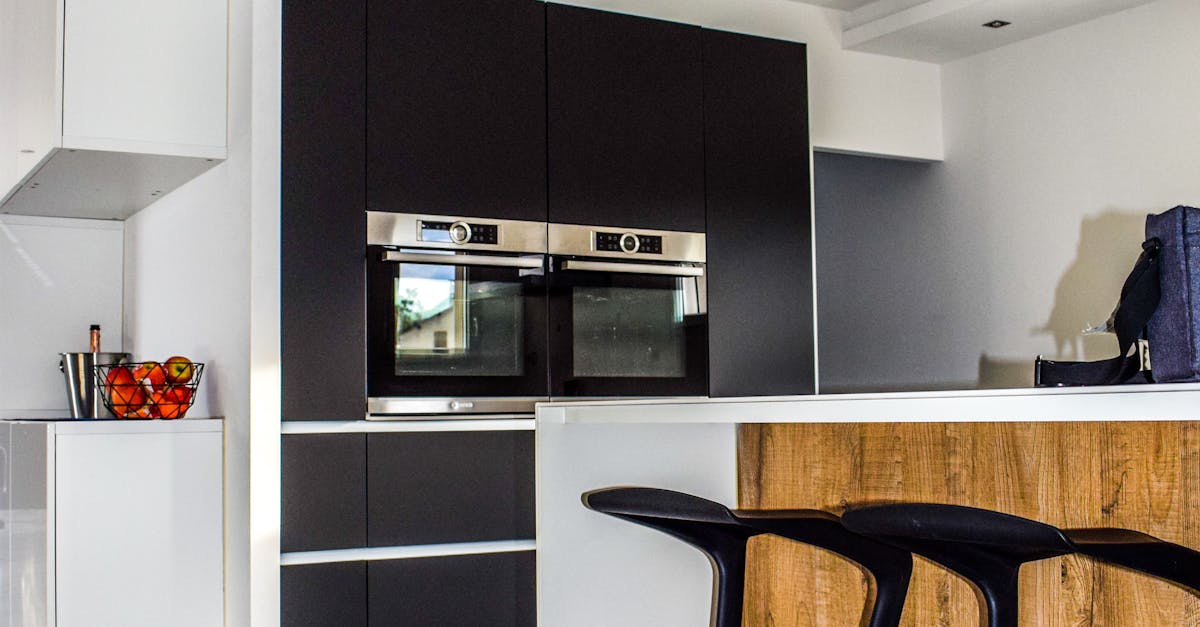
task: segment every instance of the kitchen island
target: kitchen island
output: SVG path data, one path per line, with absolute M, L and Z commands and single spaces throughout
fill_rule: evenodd
M 839 513 L 848 505 L 879 500 L 935 501 L 981 506 L 1068 526 L 1127 526 L 1194 547 L 1200 546 L 1200 425 L 1191 422 L 1200 407 L 1200 383 L 1089 388 L 897 393 L 720 399 L 658 399 L 541 404 L 537 413 L 537 465 L 539 618 L 542 627 L 624 624 L 686 627 L 707 624 L 712 571 L 701 553 L 667 536 L 582 508 L 580 493 L 605 486 L 638 485 L 675 489 L 741 508 L 816 508 Z M 1070 556 L 1028 565 L 1022 572 L 1022 620 L 1031 624 L 1056 624 L 1082 612 L 1126 625 L 1120 618 L 1150 612 L 1164 624 L 1182 624 L 1197 602 L 1181 591 Z M 746 600 L 746 625 L 765 624 L 769 615 L 780 624 L 844 624 L 863 607 L 866 591 L 857 571 L 818 551 L 785 547 L 776 540 L 752 541 Z M 974 596 L 965 583 L 919 561 L 905 612 L 908 619 L 969 623 L 976 611 Z M 784 571 L 792 586 L 770 581 Z

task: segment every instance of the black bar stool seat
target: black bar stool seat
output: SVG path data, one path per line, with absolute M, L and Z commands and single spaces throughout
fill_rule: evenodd
M 847 558 L 871 575 L 874 595 L 869 623 L 870 627 L 890 627 L 898 624 L 911 573 L 911 556 L 908 552 L 846 531 L 836 516 L 816 510 L 774 511 L 733 511 L 718 503 L 683 493 L 655 488 L 615 487 L 588 492 L 582 495 L 583 504 L 590 509 L 658 530 L 680 539 L 706 553 L 714 567 L 716 584 L 713 611 L 715 627 L 741 627 L 745 568 L 746 544 L 750 537 L 770 533 L 823 548 Z
M 841 518 L 845 527 L 860 534 L 874 537 L 934 561 L 970 581 L 981 594 L 990 627 L 1016 627 L 1018 615 L 1018 578 L 1020 566 L 1024 563 L 1073 553 L 1083 554 L 1104 562 L 1152 575 L 1200 592 L 1200 552 L 1132 530 L 1099 528 L 1062 530 L 1041 522 L 989 510 L 955 505 L 913 503 L 869 506 L 850 510 Z

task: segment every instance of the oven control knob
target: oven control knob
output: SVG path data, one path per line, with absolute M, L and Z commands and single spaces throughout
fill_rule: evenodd
M 630 233 L 626 233 L 620 236 L 619 243 L 620 249 L 624 252 L 630 254 L 638 252 L 640 245 L 640 241 L 637 235 Z
M 456 244 L 465 244 L 471 241 L 472 231 L 470 225 L 465 222 L 459 221 L 451 224 L 449 228 L 449 236 L 451 241 Z

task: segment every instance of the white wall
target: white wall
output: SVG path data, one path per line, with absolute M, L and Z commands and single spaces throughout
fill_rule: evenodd
M 818 250 L 823 390 L 970 387 L 999 387 L 1031 384 L 1033 356 L 1096 359 L 1115 355 L 1115 340 L 1108 335 L 1080 340 L 1078 330 L 1105 319 L 1115 303 L 1124 278 L 1140 250 L 1144 216 L 1180 204 L 1200 204 L 1200 114 L 1200 76 L 1199 4 L 1193 0 L 1162 0 L 943 66 L 946 161 L 917 171 L 878 178 L 873 187 L 849 170 L 816 181 L 817 193 L 841 198 L 818 203 Z M 866 260 L 837 265 L 856 253 L 877 257 L 880 250 L 890 261 L 872 265 Z M 896 210 L 906 219 L 894 229 L 878 229 Z
M 255 591 L 251 586 L 250 538 L 251 354 L 252 276 L 252 185 L 255 157 L 252 147 L 253 65 L 254 0 L 232 0 L 229 5 L 229 159 L 130 218 L 126 223 L 126 276 L 125 295 L 127 349 L 137 358 L 162 359 L 179 353 L 207 365 L 192 416 L 222 416 L 225 420 L 225 495 L 226 625 L 250 625 L 250 605 Z M 271 24 L 264 25 L 263 40 L 273 42 Z M 278 145 L 264 149 L 277 160 Z M 278 215 L 278 206 L 261 209 Z M 278 418 L 273 425 L 278 448 Z M 273 183 L 268 170 L 266 184 Z
M 841 49 L 841 11 L 812 6 L 789 0 L 586 0 L 566 0 L 562 3 L 583 6 L 687 23 L 724 30 L 803 42 L 808 45 L 810 114 L 812 142 L 817 150 L 880 155 L 935 161 L 943 157 L 939 65 Z
M 102 351 L 119 353 L 122 348 L 122 223 L 106 221 L 26 217 L 0 215 L 0 417 L 69 417 L 65 380 L 59 369 L 59 353 L 88 351 L 89 325 L 94 323 L 102 326 Z

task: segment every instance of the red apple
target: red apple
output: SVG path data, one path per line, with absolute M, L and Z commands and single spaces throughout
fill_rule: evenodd
M 147 383 L 156 391 L 166 388 L 166 371 L 163 366 L 156 362 L 145 362 L 138 367 L 133 373 L 134 379 L 141 383 Z
M 186 383 L 191 380 L 194 370 L 191 360 L 182 356 L 173 356 L 164 362 L 165 368 L 165 380 L 172 385 Z
M 106 377 L 106 387 L 114 413 L 123 417 L 128 417 L 144 407 L 148 399 L 145 389 L 135 378 L 132 371 L 128 368 L 123 366 L 118 366 L 110 369 Z

